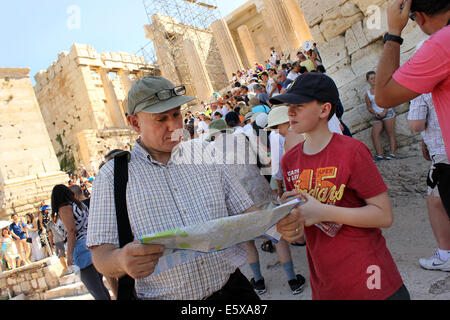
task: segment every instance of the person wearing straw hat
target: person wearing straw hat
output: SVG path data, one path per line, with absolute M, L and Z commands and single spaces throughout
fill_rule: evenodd
M 240 245 L 207 254 L 191 251 L 168 252 L 163 256 L 165 248 L 159 245 L 143 245 L 139 240 L 141 236 L 188 226 L 220 218 L 258 210 L 245 190 L 226 166 L 216 164 L 207 152 L 208 143 L 199 139 L 181 142 L 183 125 L 181 106 L 196 98 L 186 96 L 185 86 L 177 87 L 165 78 L 149 76 L 137 81 L 128 93 L 127 120 L 139 135 L 128 162 L 128 181 L 126 187 L 126 207 L 133 241 L 120 248 L 114 193 L 114 168 L 118 158 L 105 164 L 99 172 L 95 181 L 91 198 L 86 245 L 92 250 L 92 259 L 97 270 L 107 277 L 120 278 L 127 275 L 135 280 L 136 298 L 144 300 L 229 300 L 233 298 L 240 300 L 259 300 L 247 278 L 238 269 L 246 263 L 246 250 Z

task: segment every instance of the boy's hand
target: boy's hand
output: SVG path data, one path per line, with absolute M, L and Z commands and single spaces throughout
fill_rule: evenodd
M 281 204 L 283 204 L 292 200 L 296 198 L 300 198 L 301 197 L 300 194 L 298 194 L 296 190 L 291 190 L 293 191 L 288 191 L 283 194 L 282 195 L 280 201 Z
M 326 205 L 320 202 L 316 199 L 307 193 L 303 193 L 305 194 L 301 194 L 301 199 L 305 201 L 304 203 L 296 208 L 291 212 L 299 211 L 300 218 L 304 223 L 304 225 L 308 227 L 316 224 L 321 222 L 325 220 L 323 216 L 324 209 L 326 208 Z

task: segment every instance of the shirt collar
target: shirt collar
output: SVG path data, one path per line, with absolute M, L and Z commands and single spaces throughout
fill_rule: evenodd
M 169 166 L 173 163 L 173 159 L 177 157 L 180 151 L 180 145 L 183 143 L 180 143 L 172 150 L 171 157 L 166 165 L 154 159 L 142 145 L 140 139 L 136 139 L 135 145 L 132 152 L 134 155 L 142 160 L 146 161 L 150 161 L 153 165 L 164 166 Z

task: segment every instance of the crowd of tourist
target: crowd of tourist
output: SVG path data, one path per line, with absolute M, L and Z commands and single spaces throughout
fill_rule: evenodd
M 184 95 L 185 90 L 160 77 L 146 77 L 138 81 L 129 92 L 127 114 L 128 122 L 140 136 L 129 157 L 122 164 L 123 150 L 112 150 L 106 157 L 98 174 L 90 174 L 83 168 L 69 174 L 68 184 L 54 186 L 50 206 L 42 203 L 37 217 L 30 213 L 23 219 L 13 214 L 11 224 L 2 230 L 2 255 L 10 269 L 56 253 L 66 271 L 72 265 L 78 265 L 83 282 L 95 299 L 109 300 L 111 296 L 101 280 L 105 276 L 115 296 L 124 299 L 201 299 L 212 300 L 235 299 L 258 300 L 267 290 L 255 241 L 207 254 L 177 251 L 163 256 L 164 246 L 143 244 L 131 240 L 144 235 L 229 216 L 271 208 L 294 198 L 301 198 L 305 202 L 277 224 L 277 230 L 283 237 L 278 241 L 265 239 L 260 250 L 276 253 L 292 295 L 301 294 L 306 284 L 305 278 L 295 270 L 291 254 L 293 247 L 306 245 L 313 299 L 410 299 L 409 293 L 390 253 L 380 229 L 390 227 L 394 220 L 386 185 L 374 162 L 396 159 L 395 114 L 392 107 L 411 100 L 408 118 L 412 130 L 423 133 L 423 156 L 432 163 L 428 181 L 428 206 L 431 225 L 439 247 L 434 256 L 418 260 L 424 269 L 450 271 L 449 168 L 448 154 L 450 123 L 447 113 L 450 78 L 448 72 L 450 54 L 448 50 L 450 9 L 447 1 L 413 1 L 396 0 L 388 11 L 390 30 L 378 71 L 367 72 L 368 89 L 363 95 L 372 118 L 372 137 L 376 154 L 372 155 L 368 147 L 354 138 L 343 120 L 344 109 L 335 83 L 326 73 L 320 54 L 315 44 L 309 43 L 299 50 L 295 59 L 271 49 L 269 59 L 232 75 L 231 88 L 224 96 L 216 93 L 214 102 L 202 104 L 202 111 L 181 113 L 181 106 L 195 99 Z M 433 35 L 405 66 L 392 65 L 408 15 L 426 32 Z M 376 265 L 387 279 L 376 291 L 367 286 L 368 266 Z M 216 160 L 182 166 L 175 162 L 173 154 L 185 156 L 189 152 Z M 390 150 L 386 156 L 380 138 L 383 129 L 389 137 Z M 253 277 L 248 281 L 238 268 L 249 263 Z M 118 278 L 127 279 L 127 294 L 121 293 Z M 441 55 L 438 60 L 425 58 L 436 53 L 437 46 Z M 126 185 L 126 193 L 119 197 L 115 190 Z M 185 130 L 178 140 L 172 137 L 178 129 Z M 117 176 L 125 169 L 125 181 L 118 181 Z M 171 97 L 160 98 L 160 92 L 169 92 Z M 439 70 L 438 75 L 432 76 L 426 70 Z M 124 232 L 132 239 L 124 242 Z M 416 85 L 424 81 L 423 88 Z

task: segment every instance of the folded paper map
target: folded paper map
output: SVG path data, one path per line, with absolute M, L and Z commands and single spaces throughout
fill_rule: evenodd
M 277 241 L 281 238 L 280 234 L 276 232 L 276 226 L 277 222 L 287 216 L 293 208 L 301 204 L 303 200 L 295 199 L 291 201 L 270 210 L 262 210 L 249 213 L 226 217 L 183 228 L 170 230 L 149 235 L 142 236 L 140 240 L 142 244 L 158 244 L 163 245 L 168 249 L 184 249 L 202 252 L 212 252 L 222 250 L 233 246 L 243 242 L 249 241 L 263 235 L 267 236 Z

